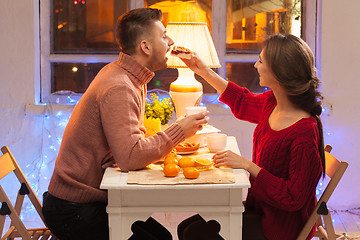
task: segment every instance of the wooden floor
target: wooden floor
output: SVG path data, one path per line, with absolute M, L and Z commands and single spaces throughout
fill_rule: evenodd
M 351 238 L 339 238 L 344 239 L 352 240 L 353 239 L 360 240 L 360 209 L 353 209 L 355 210 L 339 211 L 331 211 L 334 227 L 338 234 L 346 233 Z M 177 234 L 176 229 L 177 231 L 177 226 L 180 222 L 188 217 L 193 215 L 195 213 L 156 213 L 152 215 L 152 216 L 169 230 L 173 236 L 173 240 L 178 240 Z M 24 220 L 25 225 L 29 228 L 39 227 L 43 226 L 40 224 L 36 221 L 28 221 Z M 7 219 L 4 230 L 8 228 L 9 224 L 8 219 Z
M 341 211 L 331 211 L 332 218 L 334 226 L 336 233 L 340 235 L 340 234 L 345 233 L 350 237 L 348 238 L 339 238 L 342 240 L 360 240 L 360 209 L 355 210 Z M 176 232 L 177 226 L 181 221 L 192 215 L 191 213 L 181 213 L 183 214 L 175 213 L 166 213 L 164 214 L 153 214 L 153 217 L 170 231 L 173 236 L 173 240 L 178 240 Z
M 360 209 L 350 209 L 352 210 L 340 211 L 331 211 L 331 212 L 333 223 L 336 233 L 340 234 L 342 233 L 346 233 L 350 238 L 347 239 L 359 239 L 360 240 Z M 339 238 L 341 239 L 345 239 L 347 238 Z

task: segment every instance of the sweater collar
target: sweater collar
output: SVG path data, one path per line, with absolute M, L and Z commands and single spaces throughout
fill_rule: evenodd
M 139 85 L 145 85 L 154 77 L 155 73 L 151 71 L 147 68 L 139 63 L 132 57 L 129 55 L 120 52 L 118 60 L 118 62 L 122 68 L 123 68 L 127 71 L 137 79 Z

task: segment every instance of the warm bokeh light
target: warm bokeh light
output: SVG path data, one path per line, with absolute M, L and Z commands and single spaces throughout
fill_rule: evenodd
M 161 9 L 163 13 L 163 24 L 166 26 L 168 22 L 206 22 L 211 27 L 211 0 L 204 1 L 198 2 L 200 1 L 181 1 L 177 0 L 175 1 L 161 1 L 157 3 L 148 6 L 148 7 Z M 147 6 L 147 4 L 144 5 Z

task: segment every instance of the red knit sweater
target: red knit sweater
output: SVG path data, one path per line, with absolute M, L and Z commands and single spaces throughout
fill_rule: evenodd
M 269 116 L 277 104 L 272 91 L 268 91 L 262 94 L 254 94 L 230 82 L 224 93 L 220 96 L 220 100 L 228 105 L 237 118 L 257 124 L 253 138 L 253 160 L 261 169 L 256 179 L 250 177 L 251 186 L 246 200 L 246 204 L 255 208 L 259 213 L 263 214 L 262 221 L 263 232 L 268 240 L 287 240 L 296 239 L 315 206 L 316 200 L 315 190 L 322 172 L 322 167 L 318 147 L 319 134 L 316 119 L 312 117 L 304 118 L 287 128 L 277 131 L 271 129 L 268 122 Z M 314 234 L 314 227 L 307 239 L 311 239 Z
M 127 171 L 141 168 L 161 158 L 171 151 L 173 147 L 186 138 L 183 131 L 176 122 L 163 132 L 159 132 L 151 137 L 145 138 L 146 129 L 143 125 L 144 109 L 146 94 L 146 85 L 154 75 L 150 70 L 138 63 L 135 59 L 128 55 L 121 53 L 118 60 L 107 65 L 99 72 L 74 109 L 65 130 L 58 156 L 56 160 L 54 172 L 48 190 L 51 194 L 59 198 L 78 203 L 103 202 L 107 202 L 107 192 L 99 188 L 105 168 L 116 162 L 121 169 Z

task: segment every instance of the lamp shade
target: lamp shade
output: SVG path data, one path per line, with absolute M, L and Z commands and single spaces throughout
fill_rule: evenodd
M 215 47 L 210 34 L 206 23 L 192 22 L 170 22 L 167 26 L 167 35 L 174 40 L 176 46 L 179 46 L 187 48 L 197 53 L 207 66 L 211 68 L 217 68 L 221 67 Z M 171 56 L 169 53 L 167 63 L 168 67 L 173 68 L 188 68 L 178 57 Z

